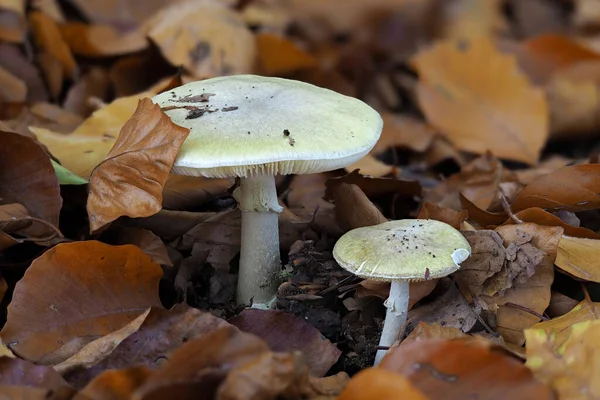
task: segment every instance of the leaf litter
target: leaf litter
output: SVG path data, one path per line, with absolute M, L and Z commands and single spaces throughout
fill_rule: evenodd
M 0 0 L 0 323 L 0 394 L 9 398 L 116 399 L 196 398 L 198 392 L 215 399 L 373 399 L 514 398 L 592 399 L 598 397 L 598 327 L 600 228 L 600 172 L 598 168 L 600 12 L 591 0 L 555 1 L 400 0 L 390 1 L 145 1 L 46 1 Z M 381 113 L 385 125 L 380 140 L 364 158 L 346 168 L 318 174 L 278 176 L 281 270 L 272 278 L 279 284 L 273 310 L 242 309 L 234 302 L 240 255 L 241 214 L 233 196 L 235 180 L 173 175 L 171 168 L 188 131 L 175 125 L 149 98 L 189 82 L 234 74 L 254 74 L 300 80 L 361 99 Z M 457 228 L 470 243 L 472 254 L 450 277 L 410 284 L 409 317 L 379 368 L 372 367 L 383 323 L 390 284 L 356 277 L 338 266 L 331 252 L 338 238 L 348 230 L 398 219 L 436 219 Z M 236 113 L 235 105 L 217 110 L 210 106 L 211 92 L 176 99 L 199 124 L 211 112 Z M 295 132 L 282 131 L 293 151 Z

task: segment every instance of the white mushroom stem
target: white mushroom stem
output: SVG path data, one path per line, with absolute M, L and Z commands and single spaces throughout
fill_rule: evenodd
M 384 304 L 387 308 L 384 324 L 379 344 L 380 347 L 391 347 L 397 339 L 399 331 L 405 323 L 407 319 L 409 296 L 409 281 L 392 280 L 391 284 L 389 297 Z M 387 350 L 378 350 L 375 359 L 374 365 L 378 365 L 386 354 Z
M 252 308 L 270 308 L 274 300 L 277 286 L 276 274 L 281 270 L 279 247 L 278 214 L 283 210 L 278 202 L 274 175 L 260 175 L 246 178 L 241 178 L 239 187 L 233 192 L 242 212 L 241 229 L 241 248 L 236 300 L 238 304 L 252 304 Z

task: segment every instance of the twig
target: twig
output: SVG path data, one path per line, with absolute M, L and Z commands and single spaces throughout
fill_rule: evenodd
M 505 212 L 511 219 L 511 220 L 517 224 L 522 224 L 525 222 L 518 217 L 518 216 L 514 214 L 506 198 L 501 192 L 502 191 L 498 190 L 498 194 L 499 194 L 502 205 Z

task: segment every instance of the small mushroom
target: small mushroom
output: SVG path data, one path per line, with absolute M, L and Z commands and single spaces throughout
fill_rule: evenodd
M 354 163 L 368 153 L 380 137 L 383 123 L 379 114 L 362 101 L 306 83 L 287 79 L 246 75 L 213 78 L 190 83 L 153 97 L 174 123 L 191 130 L 182 146 L 174 163 L 173 172 L 184 175 L 225 178 L 240 177 L 240 184 L 233 194 L 242 212 L 240 265 L 237 290 L 237 303 L 267 309 L 274 299 L 278 282 L 277 275 L 281 270 L 278 225 L 278 214 L 283 210 L 278 201 L 275 184 L 275 175 L 316 173 L 341 168 Z M 213 94 L 201 105 L 212 111 L 189 120 L 187 106 L 199 106 L 189 101 L 207 93 Z M 286 131 L 291 135 L 281 134 Z
M 461 233 L 448 224 L 433 220 L 396 220 L 373 226 L 357 228 L 346 233 L 334 245 L 333 256 L 341 267 L 361 277 L 371 279 L 391 282 L 389 298 L 384 303 L 387 310 L 379 347 L 389 347 L 396 341 L 400 329 L 405 323 L 407 318 L 409 295 L 409 282 L 440 278 L 457 271 L 460 263 L 467 259 L 471 253 L 470 245 Z M 378 350 L 374 365 L 378 365 L 387 350 Z

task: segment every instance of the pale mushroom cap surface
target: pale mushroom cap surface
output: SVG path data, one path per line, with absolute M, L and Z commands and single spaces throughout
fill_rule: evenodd
M 275 175 L 316 173 L 344 167 L 353 163 L 368 153 L 379 139 L 383 124 L 380 114 L 360 100 L 326 89 L 302 82 L 284 79 L 251 75 L 239 75 L 214 78 L 193 82 L 154 96 L 153 101 L 161 106 L 174 123 L 190 129 L 190 133 L 181 148 L 172 170 L 178 174 L 214 177 L 246 177 L 264 174 Z
M 357 228 L 346 233 L 337 241 L 333 251 L 334 257 L 341 267 L 361 277 L 388 281 L 397 280 L 417 281 L 444 277 L 460 269 L 459 264 L 469 257 L 471 250 L 469 243 L 461 233 L 448 224 L 433 220 L 411 219 L 392 221 L 373 226 Z

